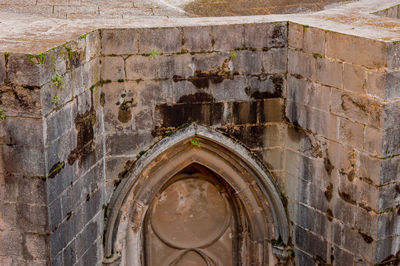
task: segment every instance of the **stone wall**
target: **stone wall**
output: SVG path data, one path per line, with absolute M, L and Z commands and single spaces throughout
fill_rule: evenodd
M 296 265 L 323 263 L 338 265 L 359 264 L 373 264 L 391 259 L 399 250 L 399 210 L 400 198 L 399 153 L 400 107 L 398 81 L 399 43 L 363 38 L 290 22 L 266 22 L 261 23 L 183 27 L 107 29 L 92 31 L 76 40 L 38 55 L 6 54 L 0 57 L 1 106 L 7 119 L 1 121 L 1 139 L 2 155 L 1 176 L 0 247 L 0 262 L 6 264 L 42 264 L 49 260 L 55 265 L 96 265 L 103 261 L 103 236 L 105 212 L 111 196 L 129 166 L 157 141 L 190 122 L 211 127 L 241 142 L 263 161 L 278 184 L 291 224 L 291 244 L 294 249 Z
M 398 47 L 396 43 L 386 43 L 364 38 L 356 37 L 298 24 L 289 23 L 288 86 L 286 115 L 293 126 L 289 126 L 287 142 L 287 160 L 296 163 L 287 165 L 287 180 L 294 180 L 286 186 L 297 191 L 289 192 L 294 209 L 296 224 L 294 230 L 295 244 L 298 249 L 296 258 L 299 264 L 320 260 L 326 263 L 336 263 L 343 266 L 349 262 L 373 264 L 388 259 L 390 255 L 399 251 L 398 218 L 399 193 L 398 160 L 398 133 L 396 120 L 398 116 L 398 96 L 397 51 Z
M 375 15 L 399 19 L 400 17 L 400 10 L 399 12 L 400 5 L 395 5 L 397 6 L 390 7 L 374 13 Z

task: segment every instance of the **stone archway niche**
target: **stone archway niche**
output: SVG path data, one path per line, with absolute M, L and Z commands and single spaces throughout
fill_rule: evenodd
M 149 244 L 165 245 L 164 254 L 171 253 L 168 259 L 175 263 L 186 260 L 199 261 L 199 265 L 221 265 L 212 250 L 216 245 L 221 249 L 228 249 L 231 254 L 232 265 L 272 265 L 275 259 L 272 255 L 273 246 L 270 241 L 280 238 L 284 244 L 288 243 L 289 233 L 286 215 L 277 189 L 271 177 L 261 163 L 256 159 L 240 144 L 206 127 L 192 125 L 159 142 L 136 162 L 131 174 L 121 182 L 114 194 L 109 205 L 105 238 L 105 265 L 155 265 L 148 259 L 154 251 Z M 188 202 L 195 191 L 206 190 L 209 203 L 202 198 L 204 202 L 193 202 L 189 206 L 194 210 L 182 214 L 186 222 L 181 221 L 172 213 L 168 218 L 168 208 L 176 209 L 179 204 L 179 196 L 183 202 Z M 190 219 L 194 214 L 204 221 L 209 220 L 210 226 L 203 227 L 196 231 L 196 219 Z M 182 232 L 177 232 L 170 241 L 174 228 L 168 221 L 182 228 Z M 193 226 L 184 235 L 185 226 Z M 200 215 L 196 208 L 203 209 L 204 213 Z M 197 239 L 194 242 L 184 238 Z M 188 192 L 182 194 L 179 190 Z M 221 252 L 214 252 L 224 256 Z M 194 138 L 196 145 L 192 144 Z

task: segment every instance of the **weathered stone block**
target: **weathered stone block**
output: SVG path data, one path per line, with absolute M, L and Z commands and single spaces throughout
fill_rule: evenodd
M 41 233 L 48 233 L 48 210 L 47 206 L 34 205 L 18 203 L 17 206 L 17 226 L 20 230 L 25 231 Z
M 47 182 L 47 192 L 48 202 L 52 202 L 56 199 L 60 197 L 61 195 L 67 188 L 76 178 L 76 173 L 74 172 L 76 168 L 70 165 L 66 164 L 63 169 L 52 178 L 48 178 L 46 182 Z
M 157 67 L 158 60 L 155 58 L 148 56 L 130 56 L 126 61 L 126 75 L 129 80 L 149 79 L 153 79 L 156 78 L 157 74 Z
M 354 260 L 354 256 L 343 249 L 337 246 L 334 246 L 333 254 L 334 260 L 335 265 L 352 265 Z
M 316 74 L 316 59 L 311 55 L 290 49 L 288 51 L 288 71 L 290 74 L 299 75 L 305 78 L 312 79 L 314 79 Z
M 232 59 L 234 73 L 238 73 L 243 75 L 256 74 L 260 74 L 262 71 L 262 52 L 250 51 L 238 51 L 236 52 L 237 56 L 236 57 Z
M 64 250 L 62 256 L 63 254 L 64 265 L 74 265 L 76 261 L 76 253 L 75 240 L 73 240 Z
M 394 71 L 392 72 L 388 72 L 386 75 L 385 92 L 386 90 L 386 98 L 389 99 L 400 97 L 400 71 Z
M 61 206 L 61 202 L 60 199 L 56 199 L 50 204 L 49 205 L 49 228 L 50 232 L 52 232 L 58 227 L 62 220 Z
M 242 77 L 236 77 L 233 79 L 226 79 L 224 80 L 220 83 L 215 84 L 212 86 L 212 98 L 213 96 L 216 101 L 244 101 L 249 100 L 249 96 L 246 92 L 246 88 L 248 88 L 248 86 L 246 78 Z
M 379 197 L 379 211 L 381 211 L 389 209 L 400 205 L 400 182 L 397 183 L 388 185 L 387 185 L 380 188 Z
M 335 32 L 330 32 L 326 33 L 327 51 L 326 55 L 329 57 L 372 68 L 377 68 L 382 67 L 386 65 L 386 46 L 384 42 L 374 40 L 365 38 L 347 35 Z
M 187 50 L 191 52 L 211 51 L 213 49 L 212 44 L 212 36 L 211 27 L 207 26 L 208 27 L 184 27 L 183 30 L 183 41 L 184 39 L 183 49 Z
M 387 52 L 386 57 L 387 55 L 387 63 L 388 67 L 392 68 L 396 68 L 400 67 L 400 46 L 398 42 L 387 42 L 386 44 Z M 400 9 L 399 12 L 400 14 Z
M 310 256 L 302 251 L 296 248 L 294 249 L 295 255 L 295 265 L 300 265 L 311 266 L 315 264 L 314 258 Z
M 3 249 L 0 249 L 0 255 L 3 256 L 21 256 L 23 251 L 22 241 L 23 235 L 19 232 L 14 231 L 10 231 L 6 230 L 8 231 L 2 231 L 0 234 L 0 245 Z
M 364 94 L 364 86 L 366 78 L 366 74 L 364 68 L 351 64 L 344 63 L 343 74 L 343 88 L 346 90 L 352 91 L 356 93 L 363 94 Z
M 333 217 L 337 219 L 347 226 L 354 226 L 355 222 L 356 206 L 347 202 L 338 197 L 340 196 L 336 195 L 335 196 L 332 200 L 332 202 L 333 210 L 332 208 Z
M 343 247 L 348 250 L 357 255 L 361 256 L 368 261 L 375 261 L 376 250 L 377 246 L 377 242 L 372 239 L 364 234 L 364 235 L 353 229 L 347 226 L 344 226 L 343 235 Z
M 263 72 L 268 73 L 283 73 L 287 72 L 287 49 L 282 48 L 280 49 L 271 49 L 265 52 L 263 52 L 262 56 L 262 60 Z
M 369 211 L 369 212 L 366 210 L 362 208 L 357 208 L 357 213 L 355 217 L 355 227 L 361 232 L 373 238 L 373 239 L 377 239 L 378 235 L 378 216 L 376 213 Z
M 132 86 L 137 91 L 138 95 L 138 103 L 142 105 L 142 106 L 146 106 L 151 107 L 148 105 L 152 103 L 157 104 L 172 103 L 173 82 L 170 80 L 161 80 L 159 81 L 150 81 L 141 83 L 139 84 L 143 86 L 135 86 L 133 82 L 128 84 L 128 86 Z
M 316 80 L 326 85 L 332 86 L 337 88 L 341 88 L 342 86 L 342 79 L 343 67 L 342 63 L 325 59 L 317 58 L 316 63 L 317 61 L 316 68 Z
M 304 27 L 301 25 L 296 23 L 290 22 L 288 24 L 288 46 L 291 48 L 298 49 L 302 49 L 303 47 L 303 37 Z
M 101 49 L 101 44 L 100 31 L 98 30 L 94 31 L 93 31 L 87 34 L 86 35 L 85 40 L 86 38 L 86 59 L 85 61 L 87 62 L 91 60 L 100 55 Z
M 43 123 L 42 119 L 12 117 L 8 117 L 5 121 L 5 128 L 6 134 L 4 142 L 7 145 L 34 146 L 38 147 L 42 146 L 44 142 L 43 139 Z
M 46 84 L 41 87 L 40 91 L 42 110 L 42 115 L 46 115 L 55 109 L 61 106 L 72 99 L 73 93 L 73 87 L 71 87 L 71 73 L 67 73 L 67 74 L 56 79 L 60 79 L 61 80 L 52 82 Z
M 125 65 L 124 60 L 122 57 L 118 56 L 108 56 L 102 58 L 101 77 L 102 80 L 107 80 L 116 81 L 125 79 Z
M 40 95 L 40 91 L 39 87 L 8 86 L 4 85 L 0 85 L 2 92 L 0 99 L 2 104 L 3 113 L 7 116 L 13 116 L 31 117 L 42 118 L 41 110 Z
M 328 231 L 329 223 L 327 217 L 321 213 L 301 204 L 296 204 L 297 208 L 296 209 L 296 224 L 306 229 L 311 231 L 316 234 L 326 238 Z
M 179 54 L 181 55 L 159 56 L 157 59 L 157 68 L 156 66 L 157 72 L 155 78 L 158 79 L 170 79 L 174 77 L 181 77 L 185 78 L 190 77 L 194 75 L 194 67 L 192 62 L 192 58 L 190 54 Z
M 46 143 L 49 143 L 63 135 L 66 132 L 70 129 L 71 129 L 73 125 L 72 126 L 73 121 L 72 112 L 73 104 L 69 104 L 64 106 L 63 107 L 63 108 L 57 112 L 53 113 L 46 118 Z
M 359 164 L 357 168 L 357 173 L 356 173 L 359 178 L 370 182 L 376 185 L 380 185 L 382 181 L 382 177 L 380 176 L 384 173 L 381 171 L 381 167 L 382 161 L 378 159 L 373 157 L 369 154 L 360 153 L 359 156 Z
M 382 130 L 367 126 L 366 128 L 365 126 L 365 133 L 363 149 L 373 154 L 378 155 L 382 155 L 383 141 L 383 137 Z
M 341 142 L 349 145 L 356 148 L 361 149 L 363 148 L 364 136 L 364 126 L 360 124 L 352 122 L 346 119 L 342 118 L 338 118 L 339 124 L 339 141 Z
M 378 222 L 378 229 L 377 227 L 378 233 L 378 239 L 383 239 L 393 235 L 400 235 L 400 217 L 396 211 L 397 210 L 395 210 L 379 215 Z
M 383 156 L 387 157 L 389 156 L 396 155 L 400 154 L 400 126 L 389 128 L 383 131 Z
M 214 43 L 213 48 L 217 51 L 226 51 L 238 49 L 243 48 L 245 43 L 244 26 L 242 25 L 220 25 L 216 26 L 213 26 L 212 29 Z
M 262 75 L 248 78 L 248 86 L 245 90 L 246 94 L 250 97 L 254 99 L 280 98 L 283 94 L 286 87 L 286 81 L 283 75 L 273 74 L 275 75 Z
M 362 124 L 370 125 L 379 129 L 382 125 L 382 114 L 383 108 L 380 102 L 374 100 L 369 98 L 361 97 L 351 94 L 343 92 L 339 90 L 334 89 L 332 90 L 331 105 L 331 109 L 332 113 L 340 115 L 356 121 Z
M 252 24 L 244 24 L 244 36 L 245 44 L 244 42 L 245 47 L 252 48 L 262 48 L 281 47 L 285 47 L 287 43 L 287 23 L 283 22 L 276 22 L 272 23 Z
M 44 149 L 41 147 L 14 146 L 3 145 L 3 159 L 5 167 L 5 170 L 12 173 L 35 176 L 45 176 L 45 170 Z
M 272 168 L 269 170 L 283 170 L 284 168 L 284 163 L 285 155 L 282 148 L 268 148 L 270 149 L 265 149 L 262 151 L 263 155 L 263 160 Z
M 95 58 L 85 63 L 83 67 L 83 81 L 84 89 L 88 89 L 99 82 L 100 80 L 100 73 L 101 71 L 100 62 L 99 58 Z M 76 92 L 75 95 L 77 94 Z
M 307 52 L 308 53 L 317 54 L 323 56 L 325 55 L 325 34 L 323 30 L 319 28 L 309 27 L 304 27 L 303 40 L 303 51 Z
M 384 110 L 383 125 L 384 129 L 388 129 L 400 126 L 400 100 L 396 100 L 398 101 L 393 101 L 385 104 L 384 106 Z
M 91 246 L 93 242 L 97 239 L 99 232 L 99 228 L 98 224 L 94 221 L 87 225 L 81 233 L 77 236 L 76 243 L 76 254 L 77 258 L 80 258 Z
M 26 250 L 34 260 L 41 259 L 45 260 L 49 257 L 48 240 L 48 236 L 46 235 L 34 234 L 29 233 L 25 234 L 25 246 Z
M 193 66 L 195 70 L 195 71 L 206 72 L 212 71 L 212 70 L 216 71 L 222 68 L 224 64 L 224 62 L 231 60 L 231 56 L 230 53 L 226 52 L 212 52 L 214 53 L 198 54 L 194 54 L 192 57 Z
M 1 85 L 4 81 L 6 77 L 6 67 L 5 56 L 4 54 L 0 54 L 0 83 Z
M 296 226 L 294 230 L 295 232 L 295 243 L 297 247 L 303 250 L 307 250 L 308 253 L 314 256 L 318 256 L 319 257 L 325 261 L 327 260 L 327 253 L 328 245 L 326 241 L 322 239 L 318 236 L 298 226 Z
M 378 245 L 376 253 L 376 261 L 381 262 L 382 262 L 387 259 L 399 253 L 400 247 L 399 242 L 400 244 L 400 236 L 392 236 L 378 241 Z
M 367 94 L 368 95 L 376 97 L 383 99 L 386 97 L 386 90 L 385 86 L 386 80 L 386 73 L 381 71 L 372 71 L 367 73 L 366 83 L 365 86 Z
M 161 53 L 174 53 L 181 52 L 182 48 L 182 39 L 183 37 L 180 29 L 176 28 L 147 28 L 139 30 L 140 34 L 140 53 L 150 53 L 155 50 Z
M 10 82 L 18 85 L 33 86 L 40 86 L 50 81 L 51 79 L 51 73 L 49 63 L 50 59 L 44 55 L 37 56 L 21 54 L 9 54 L 8 57 L 8 62 L 7 67 L 8 77 Z
M 284 109 L 283 111 L 284 105 L 283 100 L 278 98 L 276 99 L 267 99 L 260 102 L 260 116 L 259 121 L 260 123 L 277 122 L 281 122 L 283 121 Z
M 153 137 L 147 133 L 142 134 L 134 133 L 114 133 L 106 135 L 106 153 L 109 155 L 128 155 L 135 156 L 140 153 L 140 151 L 147 149 L 154 141 Z
M 102 53 L 105 55 L 122 55 L 133 54 L 138 53 L 139 49 L 139 35 L 136 29 L 105 29 L 101 31 L 101 37 L 102 37 L 101 41 Z
M 400 180 L 400 158 L 398 155 L 397 157 L 389 158 L 382 161 L 381 168 L 381 183 L 379 184 L 384 184 L 392 182 L 399 182 Z

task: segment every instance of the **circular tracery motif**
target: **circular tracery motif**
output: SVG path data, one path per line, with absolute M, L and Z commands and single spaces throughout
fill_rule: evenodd
M 230 215 L 227 201 L 214 185 L 207 181 L 196 178 L 187 178 L 178 181 L 172 184 L 165 189 L 154 203 L 151 215 L 151 225 L 154 232 L 162 241 L 172 247 L 182 249 L 194 249 L 203 247 L 211 244 L 220 238 L 226 230 L 230 222 Z

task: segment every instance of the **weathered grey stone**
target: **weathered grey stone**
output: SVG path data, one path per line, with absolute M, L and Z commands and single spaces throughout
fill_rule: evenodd
M 396 126 L 398 127 L 387 128 L 389 129 L 384 130 L 383 135 L 383 156 L 387 157 L 400 154 L 400 126 Z
M 42 259 L 46 261 L 49 255 L 47 236 L 46 235 L 34 234 L 27 233 L 24 235 L 25 239 L 25 245 L 26 251 L 30 256 L 31 257 L 36 260 L 38 259 Z
M 78 260 L 76 265 L 80 266 L 91 265 L 93 265 L 97 263 L 95 262 L 101 261 L 101 257 L 99 255 L 99 250 L 101 250 L 102 246 L 101 241 L 99 238 L 98 240 L 91 244 L 85 254 Z
M 400 71 L 396 71 L 392 72 L 388 72 L 386 75 L 386 98 L 389 99 L 400 97 L 400 84 L 399 86 L 400 80 Z
M 6 138 L 4 141 L 6 145 L 10 145 L 31 146 L 41 147 L 44 143 L 43 138 L 43 119 L 36 119 L 13 117 L 8 117 L 5 121 Z
M 12 231 L 5 231 L 1 232 L 0 242 L 2 249 L 0 249 L 0 255 L 5 256 L 18 256 L 22 255 L 23 250 L 22 243 L 22 235 L 20 232 Z
M 296 223 L 301 227 L 311 231 L 316 234 L 321 236 L 325 238 L 327 237 L 328 230 L 327 229 L 329 225 L 327 217 L 321 213 L 301 204 L 297 204 L 296 211 Z
M 274 99 L 266 99 L 260 102 L 259 108 L 260 115 L 259 122 L 262 123 L 275 122 L 279 122 L 283 121 L 283 112 L 284 104 L 282 100 L 278 98 Z
M 388 67 L 393 68 L 398 68 L 400 65 L 400 46 L 398 42 L 388 42 L 384 44 L 386 44 L 387 52 L 386 57 L 387 55 L 387 63 Z
M 124 59 L 120 56 L 108 56 L 102 58 L 101 77 L 102 80 L 109 80 L 116 81 L 125 79 L 125 66 Z
M 363 94 L 364 92 L 364 86 L 366 78 L 366 73 L 365 69 L 359 66 L 351 64 L 344 63 L 343 66 L 343 87 L 345 90 L 354 91 L 352 92 Z
M 98 233 L 99 227 L 95 220 L 94 222 L 89 223 L 77 237 L 76 242 L 76 254 L 78 259 L 89 249 L 98 236 L 99 231 Z
M 157 65 L 158 61 L 157 59 L 150 56 L 143 56 L 137 55 L 139 56 L 131 56 L 126 59 L 126 71 L 127 79 L 131 80 L 148 79 L 152 79 L 156 78 L 157 72 Z
M 153 141 L 153 137 L 148 134 L 126 133 L 116 133 L 107 135 L 106 140 L 106 151 L 108 155 L 130 155 L 134 156 L 140 153 L 140 151 L 144 150 L 150 146 Z
M 400 240 L 400 236 L 392 236 L 378 241 L 378 245 L 376 255 L 376 261 L 381 262 L 382 262 L 386 259 L 390 258 L 392 255 L 396 255 L 399 252 L 400 248 L 400 244 L 399 246 Z
M 100 30 L 96 30 L 89 33 L 85 35 L 86 45 L 86 59 L 85 61 L 87 62 L 93 59 L 99 55 L 101 51 L 101 45 Z
M 183 30 L 183 41 L 184 39 L 183 49 L 187 50 L 191 52 L 211 51 L 213 49 L 212 46 L 212 38 L 211 27 L 207 26 L 209 27 L 184 27 Z
M 56 139 L 60 137 L 72 128 L 73 119 L 72 114 L 72 112 L 73 104 L 71 103 L 62 107 L 62 109 L 53 113 L 46 118 L 46 143 L 49 143 Z
M 331 58 L 339 59 L 344 61 L 372 68 L 378 68 L 384 66 L 386 63 L 386 46 L 384 42 L 381 42 L 370 39 L 358 37 L 330 31 L 326 35 L 326 41 L 327 45 L 326 50 L 326 55 Z
M 316 59 L 311 55 L 290 49 L 288 51 L 288 72 L 291 74 L 299 75 L 305 78 L 307 78 L 311 79 L 315 78 L 316 72 Z
M 63 257 L 65 265 L 71 265 L 75 264 L 76 260 L 76 253 L 75 240 L 74 240 L 64 249 L 63 253 Z
M 93 105 L 92 100 L 92 94 L 91 90 L 87 90 L 82 93 L 83 94 L 78 95 L 76 99 L 77 110 L 78 114 L 83 115 L 86 113 L 90 112 L 90 109 L 91 111 Z M 74 111 L 76 110 L 72 110 Z
M 247 51 L 246 50 L 242 51 L 237 51 L 236 53 L 236 57 L 232 59 L 233 68 L 232 69 L 234 73 L 238 73 L 243 75 L 256 74 L 260 74 L 262 71 L 262 52 L 251 51 Z
M 159 53 L 174 53 L 181 52 L 182 48 L 182 33 L 180 29 L 176 28 L 147 28 L 139 30 L 140 34 L 140 53 L 151 53 L 152 51 L 156 51 Z
M 366 89 L 367 95 L 378 97 L 382 99 L 386 98 L 386 90 L 385 86 L 386 80 L 386 73 L 382 71 L 368 71 L 367 74 L 366 85 Z
M 248 88 L 248 86 L 246 78 L 242 77 L 236 77 L 233 79 L 226 79 L 219 83 L 212 86 L 212 94 L 213 98 L 217 101 L 244 101 L 249 99 L 249 97 L 247 93 L 246 92 L 246 88 Z
M 21 54 L 10 54 L 8 57 L 7 69 L 9 81 L 14 84 L 30 86 L 40 86 L 50 81 L 50 68 L 47 64 L 48 58 L 46 58 L 44 54 L 37 57 L 29 55 Z
M 400 182 L 400 158 L 398 155 L 397 157 L 389 158 L 382 161 L 381 168 L 381 183 L 379 184 L 384 184 L 396 181 L 396 182 Z
M 267 148 L 262 151 L 263 156 L 262 157 L 265 162 L 271 167 L 271 170 L 283 170 L 284 168 L 284 161 L 285 157 L 282 148 Z
M 339 124 L 339 141 L 343 143 L 345 143 L 353 147 L 360 149 L 362 149 L 364 140 L 364 126 L 360 124 L 356 123 L 354 123 L 346 119 L 340 118 L 338 118 Z
M 48 233 L 48 209 L 46 205 L 34 205 L 18 203 L 17 206 L 17 226 L 20 230 L 24 231 L 42 233 Z
M 34 118 L 32 117 L 40 118 L 42 117 L 41 110 L 41 106 L 40 91 L 39 87 L 8 86 L 4 85 L 0 85 L 2 91 L 1 98 L 3 112 L 2 113 L 7 116 L 16 116 L 27 117 Z
M 366 234 L 374 239 L 378 239 L 378 215 L 372 212 L 368 212 L 368 211 L 362 208 L 357 208 L 357 213 L 355 217 L 355 227 L 361 232 L 365 234 Z
M 226 51 L 233 50 L 244 47 L 245 40 L 244 29 L 244 25 L 219 25 L 217 26 L 213 26 L 212 29 L 213 38 L 214 42 L 213 46 L 214 50 L 219 51 Z
M 192 60 L 195 72 L 196 71 L 206 72 L 210 71 L 215 70 L 215 71 L 222 68 L 224 63 L 226 60 L 230 60 L 234 53 L 233 51 L 231 56 L 229 52 L 211 52 L 213 53 L 199 54 L 195 54 L 192 56 Z
M 295 253 L 295 264 L 298 265 L 310 266 L 315 265 L 315 262 L 313 258 L 307 254 L 296 248 L 294 249 Z
M 287 24 L 282 22 L 275 22 L 273 23 L 251 24 L 246 24 L 244 27 L 244 33 L 245 47 L 252 48 L 261 48 L 282 47 L 286 47 L 287 43 Z
M 73 87 L 71 87 L 71 73 L 67 73 L 66 75 L 57 77 L 56 76 L 52 77 L 56 80 L 46 84 L 41 87 L 40 91 L 42 110 L 42 115 L 46 115 L 55 109 L 61 106 L 72 99 L 73 93 Z M 61 79 L 57 82 L 56 79 Z
M 5 56 L 4 54 L 0 54 L 0 83 L 1 85 L 4 81 L 6 77 L 6 63 Z
M 337 195 L 335 195 L 335 196 L 332 200 L 332 204 L 333 208 L 332 209 L 333 217 L 337 219 L 347 226 L 354 226 L 355 220 L 356 206 L 344 201 Z M 336 194 L 336 192 L 333 193 Z
M 380 155 L 382 154 L 382 145 L 383 141 L 382 130 L 367 126 L 366 128 L 365 126 L 364 144 L 363 148 L 367 151 L 373 153 L 371 154 Z
M 76 177 L 73 171 L 75 168 L 67 164 L 66 164 L 62 170 L 56 175 L 52 178 L 48 178 L 47 181 L 47 192 L 48 202 L 50 203 L 54 201 L 56 199 L 60 197 L 62 192 L 67 189 L 67 188 Z
M 353 264 L 354 258 L 354 256 L 343 249 L 337 246 L 334 246 L 333 254 L 334 258 L 334 261 L 335 265 L 349 265 Z
M 263 71 L 266 73 L 283 73 L 287 72 L 287 49 L 281 48 L 279 49 L 271 49 L 263 53 L 262 57 L 262 61 Z
M 382 116 L 383 108 L 381 103 L 375 100 L 369 98 L 356 96 L 356 95 L 345 93 L 340 90 L 332 89 L 331 105 L 331 109 L 332 113 L 347 117 L 348 118 L 360 123 L 370 125 L 376 128 L 382 127 Z
M 60 199 L 56 199 L 50 204 L 49 205 L 49 228 L 50 232 L 52 232 L 58 227 L 62 220 L 61 207 L 61 203 Z
M 319 237 L 311 232 L 307 231 L 302 228 L 298 226 L 296 226 L 294 230 L 295 230 L 295 243 L 297 247 L 303 250 L 307 250 L 308 253 L 314 256 L 318 256 L 319 257 L 325 261 L 327 261 L 327 242 L 323 240 Z
M 378 159 L 373 157 L 368 154 L 360 153 L 359 156 L 359 164 L 357 170 L 357 175 L 361 178 L 370 182 L 377 185 L 384 184 L 383 178 L 380 176 L 383 174 L 382 169 L 383 169 L 383 165 L 382 161 Z M 390 168 L 389 164 L 387 167 Z
M 316 61 L 316 80 L 326 85 L 332 86 L 337 88 L 341 88 L 342 86 L 342 81 L 343 67 L 342 63 L 325 59 L 317 58 Z
M 105 55 L 110 55 L 114 54 L 116 55 L 133 54 L 138 53 L 139 49 L 138 44 L 139 37 L 136 29 L 105 29 L 101 31 L 101 41 L 102 53 Z
M 391 184 L 384 186 L 380 188 L 379 199 L 379 211 L 387 210 L 388 209 L 393 208 L 396 206 L 400 205 L 400 183 L 394 183 L 396 184 Z
M 302 47 L 305 52 L 309 53 L 316 54 L 319 56 L 324 56 L 325 54 L 325 34 L 323 30 L 319 28 L 311 27 L 303 27 L 303 43 Z
M 297 24 L 298 23 L 289 22 L 288 25 L 288 46 L 291 48 L 298 49 L 302 49 L 303 47 L 303 39 L 304 29 L 303 25 Z
M 11 173 L 26 175 L 35 176 L 45 176 L 45 172 L 44 147 L 37 147 L 15 146 L 11 146 L 3 145 L 3 157 L 5 168 L 5 170 Z
M 368 235 L 363 235 L 358 232 L 350 227 L 344 226 L 343 236 L 343 247 L 352 253 L 362 257 L 368 261 L 374 261 L 376 254 L 377 242 L 372 239 L 369 239 Z
M 400 235 L 400 217 L 396 211 L 397 210 L 395 210 L 379 215 L 378 222 L 378 229 L 377 227 L 378 233 L 378 239 L 383 239 L 393 235 Z

